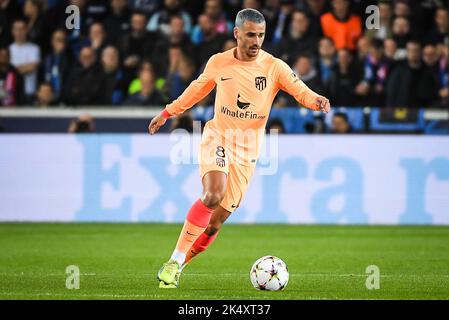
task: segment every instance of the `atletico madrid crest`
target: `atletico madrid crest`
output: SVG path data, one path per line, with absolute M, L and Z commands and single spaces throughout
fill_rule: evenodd
M 260 76 L 255 78 L 255 85 L 257 89 L 261 91 L 265 89 L 266 85 L 266 77 L 262 76 Z

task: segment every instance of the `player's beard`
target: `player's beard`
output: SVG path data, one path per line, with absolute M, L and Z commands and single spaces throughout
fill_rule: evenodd
M 256 57 L 258 55 L 260 48 L 257 46 L 252 46 L 250 47 L 249 47 L 247 51 L 247 55 L 250 57 Z

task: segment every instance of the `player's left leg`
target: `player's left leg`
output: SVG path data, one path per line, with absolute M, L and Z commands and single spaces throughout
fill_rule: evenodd
M 189 263 L 191 259 L 207 249 L 214 241 L 218 235 L 221 228 L 224 223 L 231 214 L 232 212 L 229 211 L 220 206 L 218 206 L 213 212 L 211 219 L 207 228 L 206 229 L 195 242 L 187 253 L 183 268 Z

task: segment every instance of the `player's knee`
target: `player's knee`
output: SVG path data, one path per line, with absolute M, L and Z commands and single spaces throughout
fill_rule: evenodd
M 222 190 L 207 190 L 209 191 L 205 191 L 203 195 L 202 200 L 205 206 L 209 208 L 215 208 L 220 204 L 224 197 L 225 192 Z

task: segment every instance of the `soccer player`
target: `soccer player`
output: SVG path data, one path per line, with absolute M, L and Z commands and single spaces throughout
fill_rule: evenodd
M 254 172 L 272 102 L 279 90 L 286 91 L 305 107 L 327 113 L 330 109 L 330 104 L 328 99 L 312 91 L 300 80 L 286 63 L 261 49 L 265 34 L 266 25 L 264 17 L 259 11 L 252 9 L 244 9 L 237 13 L 233 34 L 237 41 L 237 47 L 214 55 L 209 59 L 202 74 L 188 86 L 178 99 L 167 105 L 161 113 L 152 119 L 148 128 L 150 134 L 156 133 L 169 117 L 181 114 L 202 99 L 216 87 L 215 111 L 214 118 L 205 125 L 200 147 L 199 157 L 200 175 L 203 187 L 202 195 L 189 210 L 172 256 L 161 268 L 157 276 L 160 288 L 178 288 L 181 271 L 190 260 L 204 250 L 213 242 L 226 219 L 234 212 L 241 202 Z

